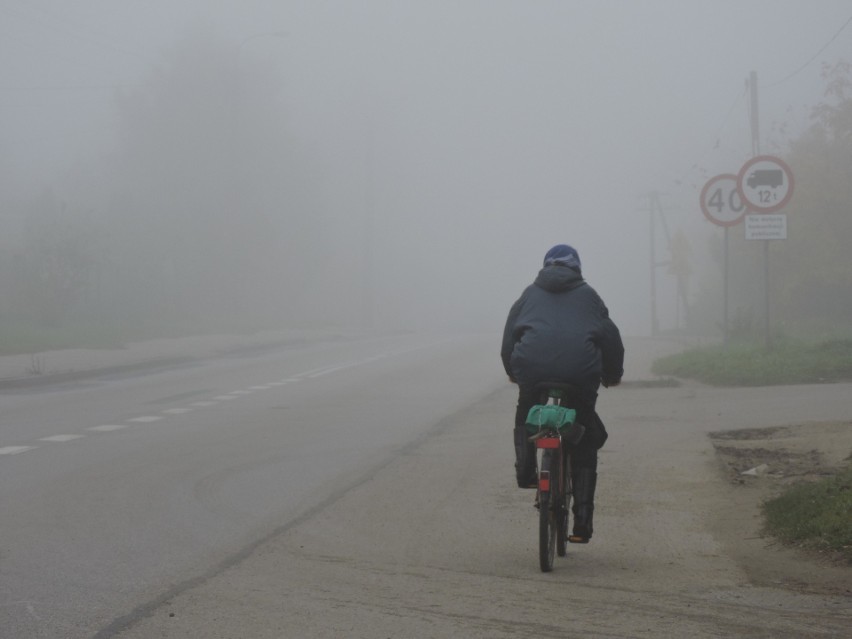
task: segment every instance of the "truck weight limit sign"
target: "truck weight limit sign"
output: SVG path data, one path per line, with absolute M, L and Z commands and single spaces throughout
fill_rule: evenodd
M 710 179 L 703 187 L 700 198 L 701 207 L 704 214 L 714 224 L 727 227 L 739 224 L 746 214 L 746 207 L 741 200 L 737 187 L 737 176 L 733 174 L 721 174 Z
M 787 164 L 779 158 L 764 155 L 755 157 L 744 164 L 737 177 L 737 189 L 743 203 L 754 213 L 773 213 L 784 207 L 789 201 L 792 196 L 794 185 L 792 172 Z

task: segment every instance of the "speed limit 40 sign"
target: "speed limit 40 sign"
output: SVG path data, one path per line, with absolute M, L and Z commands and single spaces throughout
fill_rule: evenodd
M 704 214 L 709 220 L 715 224 L 728 227 L 737 225 L 742 221 L 746 213 L 746 208 L 741 199 L 737 186 L 738 176 L 733 174 L 721 174 L 710 179 L 703 187 L 700 198 L 701 207 Z

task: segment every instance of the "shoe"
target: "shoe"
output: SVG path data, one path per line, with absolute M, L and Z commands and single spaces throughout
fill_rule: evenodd
M 568 536 L 568 540 L 570 543 L 581 544 L 585 544 L 589 542 L 591 535 L 588 530 L 583 527 L 579 527 L 575 525 L 573 530 L 573 534 Z
M 582 468 L 574 473 L 573 484 L 574 501 L 572 508 L 574 519 L 573 534 L 568 537 L 569 543 L 588 543 L 592 536 L 593 526 L 594 498 L 597 474 L 594 470 L 587 468 Z
M 531 473 L 527 468 L 519 468 L 517 463 L 516 466 L 516 479 L 519 488 L 526 489 L 538 489 L 538 478 L 535 467 L 533 468 Z

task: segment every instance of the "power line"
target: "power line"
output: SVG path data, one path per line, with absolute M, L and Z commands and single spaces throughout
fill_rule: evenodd
M 712 148 L 707 148 L 698 160 L 692 166 L 681 173 L 679 177 L 674 180 L 675 184 L 680 185 L 686 183 L 692 174 L 696 172 L 701 173 L 705 170 L 701 165 L 710 153 L 719 150 L 722 144 L 722 133 L 728 125 L 732 115 L 747 94 L 747 88 L 743 88 L 737 95 L 728 109 L 718 128 L 716 133 L 713 137 L 714 142 Z
M 852 22 L 852 15 L 847 20 L 821 48 L 810 58 L 805 63 L 782 79 L 766 86 L 763 88 L 769 88 L 777 86 L 791 79 L 810 65 L 829 47 Z M 719 128 L 719 132 L 714 136 L 715 142 L 714 150 L 719 147 L 721 138 L 721 133 L 727 125 L 729 119 L 734 110 L 746 95 L 748 91 L 747 85 L 738 95 L 729 108 L 723 120 L 723 124 Z M 688 170 L 684 172 L 679 179 L 674 182 L 678 184 L 684 183 L 687 179 L 688 175 L 698 168 L 698 162 Z M 699 163 L 712 151 L 708 149 L 703 155 Z M 749 103 L 748 107 L 750 110 L 751 106 Z
M 771 88 L 779 85 L 787 81 L 795 76 L 807 67 L 832 44 L 835 39 L 841 34 L 852 21 L 852 16 L 851 16 L 830 39 L 806 62 L 800 67 L 781 80 L 765 86 L 764 88 Z
M 747 88 L 744 88 L 738 95 L 734 101 L 729 108 L 723 120 L 723 124 L 721 125 L 717 134 L 715 137 L 717 146 L 719 145 L 719 141 L 721 134 L 728 122 L 734 110 L 745 97 L 747 93 Z

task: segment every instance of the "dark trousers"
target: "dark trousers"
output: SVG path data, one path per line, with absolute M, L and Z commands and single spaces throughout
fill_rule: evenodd
M 589 390 L 584 393 L 583 400 L 576 406 L 570 406 L 577 411 L 577 421 L 584 426 L 586 430 L 580 442 L 570 448 L 571 468 L 575 473 L 581 469 L 597 470 L 597 452 L 604 444 L 608 436 L 604 425 L 595 411 L 595 406 L 597 395 L 595 390 Z M 523 430 L 530 409 L 536 404 L 543 403 L 540 389 L 527 386 L 519 386 L 519 395 L 515 419 L 515 430 Z

